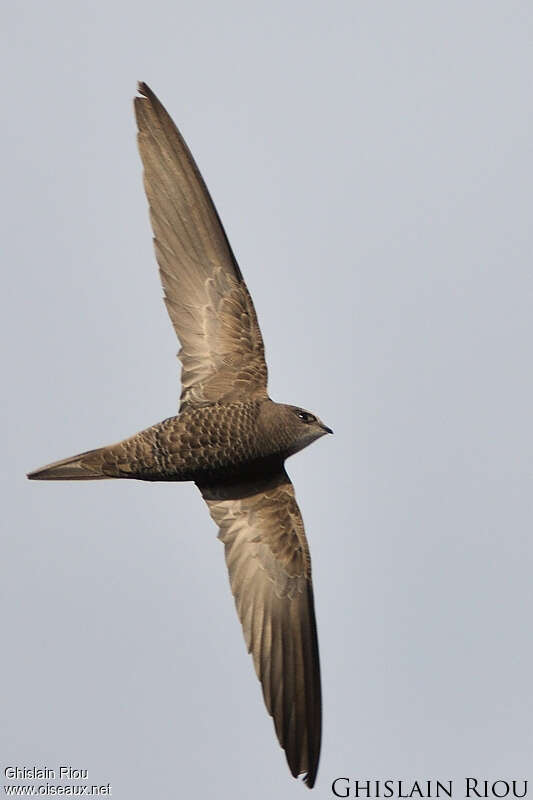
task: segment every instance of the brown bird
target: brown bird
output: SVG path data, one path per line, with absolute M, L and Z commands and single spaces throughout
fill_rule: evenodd
M 138 144 L 144 168 L 144 181 L 167 310 L 181 345 L 182 385 L 179 414 L 138 433 L 121 442 L 67 458 L 29 473 L 30 480 L 83 480 L 122 478 L 156 481 L 194 481 L 199 488 L 220 531 L 236 607 L 270 715 L 293 777 L 303 773 L 308 788 L 315 784 L 321 744 L 321 682 L 309 550 L 292 483 L 284 468 L 284 460 L 331 430 L 314 415 L 298 407 L 273 402 L 267 394 L 267 373 L 263 342 L 252 300 L 204 181 L 183 138 L 162 104 L 146 84 L 141 83 L 134 103 L 138 129 Z

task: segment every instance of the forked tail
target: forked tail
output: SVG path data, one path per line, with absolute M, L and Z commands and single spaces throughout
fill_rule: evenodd
M 107 449 L 106 447 L 85 452 L 50 464 L 28 473 L 27 477 L 32 480 L 89 480 L 102 479 L 114 477 L 113 475 L 104 473 L 105 460 L 104 453 Z

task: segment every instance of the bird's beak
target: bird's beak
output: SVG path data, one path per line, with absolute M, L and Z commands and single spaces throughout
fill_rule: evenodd
M 323 424 L 321 424 L 322 429 L 327 433 L 329 434 L 333 434 L 333 430 L 327 426 Z

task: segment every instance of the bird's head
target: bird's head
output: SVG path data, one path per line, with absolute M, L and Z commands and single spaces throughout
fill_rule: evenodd
M 278 427 L 275 435 L 283 439 L 283 447 L 287 455 L 291 455 L 301 450 L 322 436 L 334 432 L 327 426 L 314 414 L 300 407 L 274 403 L 276 410 L 273 420 Z

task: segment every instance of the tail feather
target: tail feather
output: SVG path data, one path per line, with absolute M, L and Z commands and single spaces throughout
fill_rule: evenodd
M 28 473 L 27 477 L 32 480 L 89 480 L 104 479 L 112 477 L 103 473 L 102 469 L 103 463 L 103 459 L 94 456 L 106 448 L 100 448 L 98 449 L 85 452 L 50 464 Z

